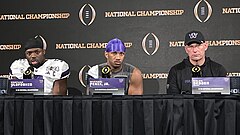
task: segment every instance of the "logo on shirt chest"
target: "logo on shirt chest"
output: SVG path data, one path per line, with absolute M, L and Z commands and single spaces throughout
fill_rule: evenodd
M 50 66 L 46 67 L 46 73 L 44 73 L 55 77 L 56 76 L 56 72 L 60 71 L 59 70 L 59 66 Z

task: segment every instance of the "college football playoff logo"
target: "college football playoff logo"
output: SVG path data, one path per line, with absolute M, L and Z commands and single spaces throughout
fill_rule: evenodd
M 159 40 L 155 34 L 153 33 L 147 33 L 143 39 L 142 42 L 142 47 L 144 51 L 147 55 L 153 55 L 158 51 L 160 44 L 159 45 Z
M 79 72 L 79 80 L 82 86 L 86 87 L 87 76 L 87 72 L 91 67 L 88 65 L 86 65 L 82 67 Z
M 194 14 L 196 18 L 199 22 L 206 22 L 208 21 L 212 14 L 212 8 L 210 4 L 209 4 L 207 0 L 199 0 L 199 2 L 195 5 L 194 10 Z
M 84 4 L 81 8 L 79 12 L 79 18 L 83 25 L 84 24 L 86 26 L 87 26 L 91 25 L 94 21 L 96 17 L 96 12 L 92 5 L 90 4 Z

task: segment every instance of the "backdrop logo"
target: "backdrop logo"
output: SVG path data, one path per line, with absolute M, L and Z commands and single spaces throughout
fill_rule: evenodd
M 226 39 L 224 40 L 209 40 L 205 42 L 207 42 L 209 46 L 214 47 L 218 47 L 225 46 L 227 47 L 240 46 L 240 39 Z M 184 41 L 170 41 L 169 43 L 169 47 L 183 47 L 185 46 Z
M 240 14 L 240 8 L 232 7 L 225 7 L 227 8 L 222 8 L 222 14 Z
M 211 16 L 212 14 L 212 9 L 211 5 L 206 1 L 208 0 L 199 0 L 199 2 L 195 5 L 194 10 L 194 14 L 196 18 L 199 22 L 207 22 Z
M 142 41 L 142 47 L 144 51 L 147 55 L 154 55 L 158 50 L 160 46 L 159 41 L 159 39 L 157 37 L 154 33 L 149 33 L 147 34 L 146 34 Z
M 79 72 L 79 80 L 82 86 L 86 87 L 86 86 L 87 82 L 86 84 L 87 78 L 87 72 L 91 67 L 88 65 L 86 65 L 82 67 Z
M 0 15 L 0 21 L 6 21 L 21 20 L 43 20 L 58 19 L 68 19 L 70 15 L 70 13 L 64 13 L 58 12 L 60 13 L 36 13 L 20 14 L 4 14 Z
M 230 72 L 226 74 L 228 75 L 226 76 L 240 76 L 240 72 Z
M 168 73 L 143 73 L 142 75 L 143 79 L 167 79 L 168 75 Z
M 91 4 L 86 4 L 82 6 L 79 12 L 79 18 L 82 23 L 86 26 L 87 26 L 91 25 L 94 21 L 96 17 L 96 12 L 94 8 Z
M 13 50 L 17 50 L 21 49 L 22 45 L 20 44 L 0 44 L 0 51 L 6 51 Z

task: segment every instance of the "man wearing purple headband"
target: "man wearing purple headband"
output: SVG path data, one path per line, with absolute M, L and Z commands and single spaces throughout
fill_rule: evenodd
M 96 65 L 89 69 L 88 74 L 88 76 L 95 78 L 99 78 L 104 77 L 101 70 L 105 67 L 108 66 L 109 66 L 110 71 L 111 71 L 108 77 L 111 78 L 111 77 L 126 76 L 127 80 L 126 88 L 127 88 L 125 92 L 126 95 L 142 95 L 143 93 L 143 82 L 141 72 L 139 69 L 134 66 L 130 64 L 122 62 L 124 61 L 124 60 L 126 49 L 123 42 L 120 40 L 116 38 L 111 40 L 110 40 L 107 45 L 105 51 L 105 56 L 107 61 L 108 62 L 97 65 Z

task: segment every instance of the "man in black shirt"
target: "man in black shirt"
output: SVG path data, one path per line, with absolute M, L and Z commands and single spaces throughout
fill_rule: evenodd
M 186 34 L 185 39 L 185 50 L 188 55 L 188 57 L 181 62 L 175 65 L 170 69 L 169 74 L 167 80 L 167 94 L 190 94 L 192 90 L 191 79 L 193 77 L 223 77 L 227 75 L 227 72 L 225 68 L 220 64 L 213 61 L 208 57 L 205 56 L 205 53 L 208 48 L 208 43 L 206 42 L 205 41 L 204 37 L 201 32 L 197 31 L 191 31 Z

